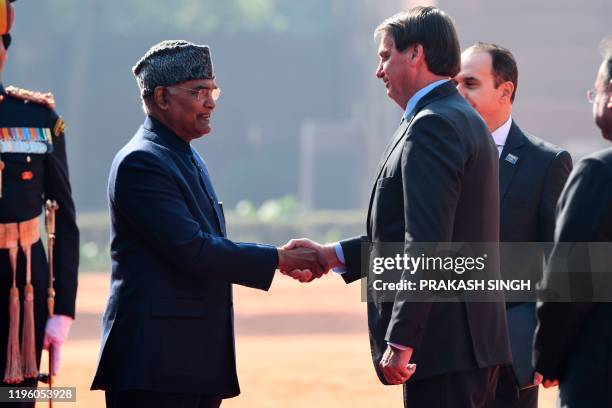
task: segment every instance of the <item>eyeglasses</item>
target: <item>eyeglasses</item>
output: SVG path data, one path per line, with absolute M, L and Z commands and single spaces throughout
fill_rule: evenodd
M 589 89 L 586 94 L 588 102 L 593 105 L 597 96 L 597 90 L 595 89 Z
M 173 86 L 176 88 L 188 91 L 195 96 L 198 101 L 201 101 L 210 97 L 212 97 L 213 101 L 217 101 L 220 96 L 221 91 L 219 87 L 209 88 L 204 88 L 194 89 L 177 86 Z

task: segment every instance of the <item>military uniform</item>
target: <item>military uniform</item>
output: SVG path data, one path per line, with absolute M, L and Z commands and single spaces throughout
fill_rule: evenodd
M 55 200 L 59 206 L 56 215 L 56 237 L 54 255 L 55 314 L 74 317 L 77 282 L 78 254 L 78 231 L 75 219 L 75 209 L 71 194 L 67 164 L 63 121 L 53 109 L 54 105 L 53 96 L 10 87 L 4 88 L 0 83 L 0 165 L 1 170 L 0 225 L 29 222 L 40 217 L 46 200 Z M 42 242 L 39 238 L 31 247 L 31 280 L 34 290 L 34 307 L 36 362 L 40 361 L 45 326 L 48 316 L 47 293 L 50 277 L 47 259 Z M 9 322 L 9 294 L 13 281 L 13 276 L 8 249 L 0 249 L 0 368 L 4 374 L 7 356 L 7 342 Z M 22 248 L 18 251 L 16 282 L 23 302 L 26 268 L 26 257 Z M 37 379 L 26 379 L 20 386 L 35 386 Z M 24 316 L 19 319 L 23 327 Z M 3 382 L 0 386 L 9 386 Z

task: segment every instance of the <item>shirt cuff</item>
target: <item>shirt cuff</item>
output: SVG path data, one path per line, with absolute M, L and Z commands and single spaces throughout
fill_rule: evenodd
M 342 247 L 340 243 L 335 243 L 334 246 L 337 258 L 343 265 L 345 264 L 345 260 L 344 253 Z M 340 275 L 344 274 L 347 271 L 345 266 L 341 266 L 332 269 L 333 272 Z
M 410 348 L 409 346 L 405 346 L 390 342 L 388 342 L 388 345 L 398 349 L 404 351 Z

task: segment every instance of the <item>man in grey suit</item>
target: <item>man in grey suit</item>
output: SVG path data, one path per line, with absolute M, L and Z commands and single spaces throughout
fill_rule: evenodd
M 384 82 L 388 95 L 404 112 L 399 128 L 389 143 L 380 163 L 370 199 L 366 235 L 323 246 L 304 239 L 291 241 L 288 247 L 307 246 L 319 250 L 332 266 L 345 268 L 342 278 L 348 283 L 360 280 L 367 272 L 361 269 L 361 243 L 400 243 L 411 257 L 420 243 L 452 242 L 497 242 L 499 237 L 498 156 L 485 123 L 459 94 L 450 79 L 460 71 L 459 43 L 451 18 L 436 7 L 417 7 L 386 19 L 375 31 L 380 40 L 379 59 L 376 76 Z M 368 318 L 373 362 L 380 380 L 385 384 L 404 384 L 404 404 L 410 407 L 485 407 L 493 400 L 499 370 L 497 366 L 510 362 L 504 305 L 499 303 L 409 301 L 398 296 L 393 302 L 368 301 Z
M 553 238 L 555 206 L 572 166 L 571 158 L 568 152 L 522 131 L 512 117 L 512 106 L 517 91 L 518 71 L 515 59 L 509 50 L 495 44 L 478 42 L 462 52 L 461 71 L 454 79 L 458 90 L 464 97 L 481 115 L 487 124 L 500 156 L 500 242 L 551 242 Z M 537 407 L 538 387 L 542 377 L 534 372 L 532 365 L 532 341 L 535 328 L 535 302 L 524 303 L 512 302 L 507 304 L 508 326 L 510 333 L 514 367 L 505 367 L 501 370 L 494 407 Z M 503 257 L 506 252 L 501 250 L 501 271 L 505 278 L 514 279 L 509 257 Z M 533 279 L 540 280 L 542 260 L 534 270 L 530 271 Z M 540 256 L 545 255 L 538 250 Z

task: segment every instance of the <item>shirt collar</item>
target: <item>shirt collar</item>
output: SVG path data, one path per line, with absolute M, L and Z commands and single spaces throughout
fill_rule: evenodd
M 177 135 L 169 128 L 160 121 L 151 116 L 148 115 L 145 120 L 144 124 L 144 128 L 153 133 L 157 135 L 161 138 L 173 149 L 181 152 L 186 153 L 192 154 L 191 146 Z
M 492 132 L 492 136 L 496 146 L 505 146 L 508 135 L 511 127 L 512 121 L 511 115 L 506 122 L 502 124 L 502 125 Z
M 422 97 L 438 86 L 449 81 L 448 79 L 443 79 L 431 83 L 422 88 L 413 95 L 409 100 L 407 104 L 406 109 L 403 116 L 406 120 L 408 118 Z

